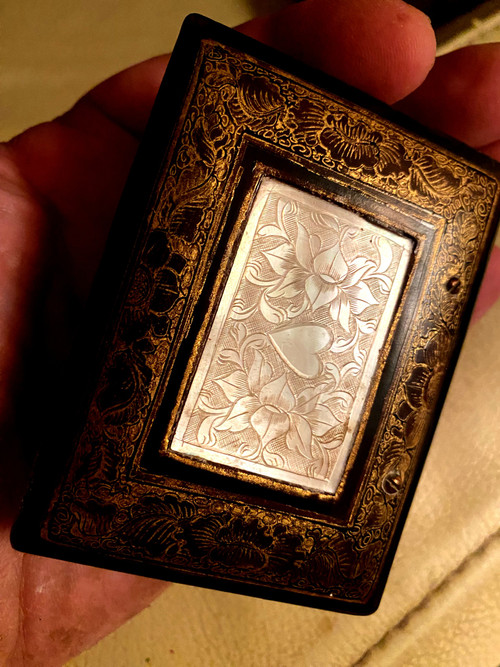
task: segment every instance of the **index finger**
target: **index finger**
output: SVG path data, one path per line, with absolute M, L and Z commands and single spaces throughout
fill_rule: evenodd
M 435 36 L 428 19 L 424 14 L 400 0 L 353 0 L 333 3 L 328 0 L 306 0 L 273 14 L 253 20 L 239 27 L 240 31 L 301 60 L 373 95 L 386 102 L 393 102 L 407 95 L 423 81 L 433 64 L 435 55 Z M 145 62 L 124 71 L 108 80 L 89 93 L 89 98 L 118 123 L 137 136 L 142 132 L 168 60 L 165 55 Z

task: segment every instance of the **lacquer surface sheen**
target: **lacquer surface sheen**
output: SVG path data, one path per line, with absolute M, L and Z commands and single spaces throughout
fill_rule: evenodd
M 171 446 L 171 450 L 322 492 L 335 492 L 363 416 L 366 400 L 403 286 L 413 246 L 411 239 L 374 224 L 341 207 L 267 177 L 259 187 L 236 257 Z
M 500 172 L 497 164 L 459 144 L 428 133 L 384 106 L 324 75 L 202 17 L 193 16 L 183 26 L 122 199 L 71 362 L 56 400 L 59 418 L 40 435 L 44 450 L 11 541 L 20 550 L 146 575 L 351 613 L 369 614 L 377 608 L 466 329 L 500 211 Z

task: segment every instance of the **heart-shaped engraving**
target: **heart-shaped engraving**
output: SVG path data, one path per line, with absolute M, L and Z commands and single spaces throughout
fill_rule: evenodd
M 327 328 L 318 324 L 297 324 L 278 329 L 268 335 L 277 352 L 286 364 L 298 375 L 305 378 L 315 378 L 322 372 L 322 364 L 318 354 L 331 344 L 332 336 Z

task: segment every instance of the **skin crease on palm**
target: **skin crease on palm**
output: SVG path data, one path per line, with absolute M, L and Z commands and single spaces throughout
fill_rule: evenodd
M 144 607 L 167 586 L 153 580 L 17 553 L 11 549 L 8 536 L 28 476 L 21 422 L 28 420 L 34 407 L 21 391 L 33 380 L 25 363 L 36 342 L 48 368 L 60 365 L 71 342 L 72 333 L 98 262 L 115 208 L 168 59 L 165 55 L 128 69 L 95 88 L 59 119 L 31 129 L 0 148 L 0 422 L 2 431 L 0 454 L 0 664 L 57 666 L 96 642 Z M 500 159 L 500 45 L 474 46 L 435 61 L 435 38 L 427 17 L 399 0 L 308 0 L 292 5 L 278 15 L 251 21 L 240 30 L 303 60 L 391 104 L 397 102 L 400 108 L 439 130 L 445 131 Z M 483 309 L 497 297 L 500 260 L 494 253 L 479 301 Z M 45 325 L 40 329 L 40 312 Z

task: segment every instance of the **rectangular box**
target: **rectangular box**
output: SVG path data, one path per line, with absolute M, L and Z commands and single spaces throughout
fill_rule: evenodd
M 149 575 L 353 613 L 369 613 L 377 607 L 465 331 L 499 215 L 499 165 L 460 144 L 431 136 L 403 116 L 326 76 L 206 19 L 190 16 L 183 27 L 122 201 L 59 402 L 61 420 L 44 438 L 39 467 L 12 536 L 14 546 L 24 550 Z

